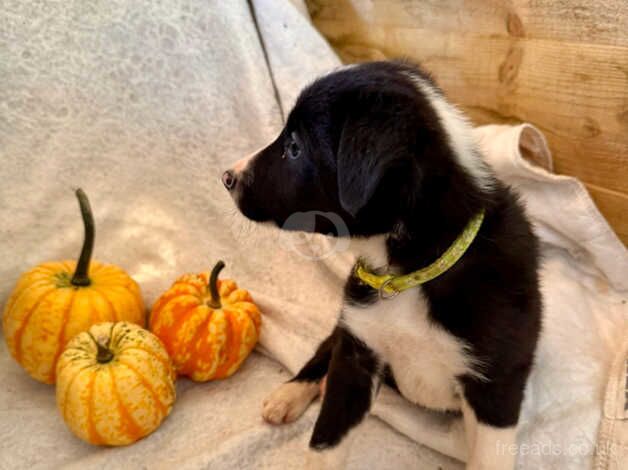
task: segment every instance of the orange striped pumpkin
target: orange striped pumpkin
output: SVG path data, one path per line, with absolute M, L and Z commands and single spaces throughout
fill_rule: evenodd
M 220 260 L 210 273 L 192 274 L 183 275 L 156 301 L 150 316 L 150 328 L 164 343 L 178 373 L 189 377 L 196 381 L 204 381 L 228 377 L 235 372 L 254 347 L 258 339 L 261 325 L 261 313 L 246 290 L 238 288 L 234 280 L 219 280 L 218 275 L 225 265 Z
M 119 267 L 91 261 L 94 239 L 94 222 L 87 195 L 80 189 L 76 190 L 85 229 L 85 238 L 78 262 L 71 261 L 47 262 L 37 266 L 20 277 L 5 307 L 2 320 L 4 336 L 11 354 L 33 378 L 45 383 L 54 383 L 56 362 L 64 347 L 71 338 L 98 322 L 126 320 L 143 326 L 145 322 L 145 310 L 139 287 L 133 279 Z
M 80 333 L 70 341 L 58 360 L 57 369 L 56 400 L 63 419 L 75 435 L 92 444 L 117 446 L 130 444 L 154 431 L 169 414 L 175 400 L 175 372 L 167 353 L 159 339 L 147 330 L 128 322 L 107 322 L 94 325 L 88 331 Z

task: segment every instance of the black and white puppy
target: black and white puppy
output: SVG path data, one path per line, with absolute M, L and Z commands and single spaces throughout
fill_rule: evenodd
M 372 267 L 383 267 L 396 274 L 409 273 L 433 263 L 454 242 L 474 215 L 484 209 L 485 219 L 476 238 L 459 262 L 435 279 L 386 300 L 352 273 L 345 285 L 345 302 L 336 328 L 297 375 L 270 395 L 263 405 L 263 418 L 273 423 L 291 422 L 319 395 L 319 384 L 326 375 L 326 391 L 310 444 L 324 467 L 346 447 L 344 437 L 367 415 L 382 380 L 392 384 L 410 401 L 437 410 L 461 410 L 468 444 L 468 469 L 513 468 L 514 454 L 500 451 L 515 443 L 516 427 L 541 325 L 541 302 L 537 272 L 539 260 L 538 243 L 513 191 L 496 179 L 483 161 L 466 120 L 422 69 L 404 62 L 377 62 L 344 68 L 319 79 L 302 91 L 280 135 L 268 146 L 224 173 L 223 181 L 243 214 L 254 221 L 270 221 L 281 227 L 293 212 L 324 211 L 341 215 L 353 237 L 363 240 L 363 256 Z M 334 232 L 323 217 L 313 229 L 322 233 Z

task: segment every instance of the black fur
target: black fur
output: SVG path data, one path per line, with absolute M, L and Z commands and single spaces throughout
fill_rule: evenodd
M 339 333 L 334 342 L 332 354 L 327 375 L 327 383 L 325 396 L 321 408 L 310 442 L 310 446 L 319 450 L 338 444 L 343 436 L 353 427 L 359 423 L 370 409 L 374 390 L 379 384 L 379 378 L 376 374 L 377 368 L 377 360 L 374 354 L 365 344 L 343 329 L 338 329 Z
M 538 244 L 517 198 L 508 187 L 494 179 L 490 190 L 480 186 L 458 161 L 440 121 L 428 98 L 420 93 L 407 75 L 415 75 L 435 86 L 426 73 L 405 62 L 376 62 L 333 73 L 316 81 L 302 92 L 279 137 L 256 156 L 246 171 L 255 174 L 254 180 L 241 174 L 234 190 L 240 210 L 252 220 L 273 221 L 280 227 L 291 214 L 310 210 L 335 212 L 343 218 L 352 236 L 363 237 L 386 233 L 389 264 L 403 274 L 430 264 L 448 248 L 476 212 L 485 209 L 485 220 L 477 237 L 463 258 L 444 274 L 422 286 L 432 321 L 471 346 L 474 357 L 482 363 L 483 381 L 466 375 L 458 378 L 466 398 L 481 422 L 499 427 L 510 426 L 517 422 L 526 381 L 532 364 L 541 322 L 541 302 L 537 274 L 539 254 Z M 386 367 L 378 367 L 372 352 L 346 330 L 339 326 L 293 380 L 318 381 L 328 373 L 327 391 L 311 443 L 316 449 L 333 444 L 368 411 L 376 371 L 386 378 Z M 345 287 L 345 302 L 356 304 L 379 302 L 378 293 L 351 275 Z M 331 230 L 324 218 L 318 218 L 314 230 L 328 234 Z M 395 384 L 389 369 L 387 382 Z

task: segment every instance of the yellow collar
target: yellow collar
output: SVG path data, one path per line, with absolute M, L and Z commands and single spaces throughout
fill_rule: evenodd
M 360 259 L 356 264 L 354 272 L 361 281 L 379 291 L 381 299 L 391 298 L 403 291 L 427 282 L 441 275 L 453 266 L 465 253 L 475 238 L 480 228 L 484 218 L 484 209 L 472 218 L 462 232 L 442 256 L 428 266 L 408 274 L 396 276 L 391 274 L 377 275 L 368 271 Z

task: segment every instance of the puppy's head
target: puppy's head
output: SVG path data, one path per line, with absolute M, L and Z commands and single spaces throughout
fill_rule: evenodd
M 351 67 L 322 77 L 303 90 L 278 137 L 266 147 L 224 173 L 223 182 L 246 217 L 256 221 L 271 221 L 283 228 L 290 217 L 289 229 L 334 233 L 329 218 L 302 219 L 308 221 L 301 226 L 294 214 L 312 211 L 334 213 L 341 217 L 352 235 L 365 236 L 390 232 L 397 220 L 407 215 L 429 197 L 430 187 L 435 187 L 455 169 L 450 168 L 451 148 L 429 94 L 421 91 L 420 82 L 436 94 L 440 93 L 428 77 L 414 67 L 402 63 L 380 62 Z

